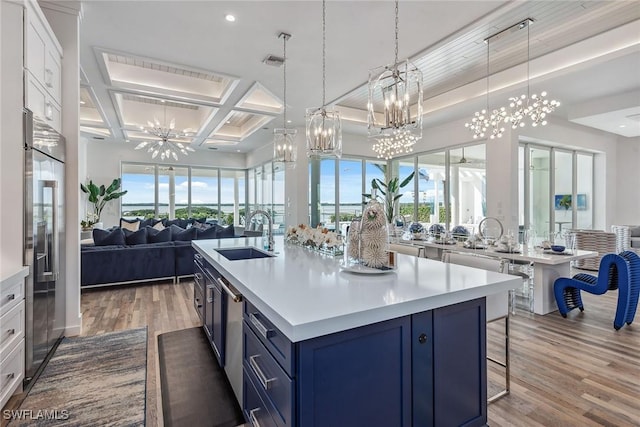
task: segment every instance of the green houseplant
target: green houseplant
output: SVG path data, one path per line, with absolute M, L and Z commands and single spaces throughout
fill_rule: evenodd
M 121 178 L 115 178 L 107 188 L 103 185 L 98 186 L 91 181 L 91 179 L 87 185 L 81 183 L 80 186 L 81 191 L 88 194 L 88 199 L 93 205 L 93 212 L 87 214 L 87 221 L 81 221 L 81 228 L 88 228 L 97 223 L 100 222 L 100 216 L 107 202 L 117 199 L 127 193 L 127 190 L 120 192 Z
M 374 178 L 371 183 L 371 188 L 379 191 L 382 195 L 385 208 L 385 215 L 388 223 L 393 223 L 394 214 L 398 201 L 402 196 L 402 194 L 398 194 L 399 190 L 407 185 L 413 179 L 415 172 L 411 172 L 404 180 L 400 181 L 399 177 L 393 177 L 385 182 L 377 178 Z M 372 194 L 363 194 L 363 197 L 372 198 Z M 384 171 L 386 176 L 386 167 Z

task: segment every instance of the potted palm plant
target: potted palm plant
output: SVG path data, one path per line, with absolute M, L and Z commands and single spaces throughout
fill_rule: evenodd
M 121 178 L 115 178 L 108 187 L 101 185 L 99 186 L 95 184 L 90 180 L 88 185 L 80 184 L 81 191 L 88 194 L 88 201 L 93 204 L 93 212 L 87 213 L 87 221 L 81 221 L 81 227 L 85 229 L 93 227 L 100 223 L 100 217 L 104 208 L 109 201 L 117 199 L 127 193 L 127 190 L 120 192 Z
M 385 208 L 385 214 L 388 224 L 392 224 L 398 201 L 403 195 L 399 194 L 399 190 L 407 185 L 413 179 L 415 172 L 411 172 L 404 180 L 400 181 L 399 177 L 393 177 L 385 182 L 377 178 L 374 178 L 371 183 L 371 188 L 379 191 L 382 195 Z M 372 194 L 363 194 L 363 197 L 372 198 Z

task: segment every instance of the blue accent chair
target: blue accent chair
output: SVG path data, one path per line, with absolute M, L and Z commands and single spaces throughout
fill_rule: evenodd
M 569 278 L 558 278 L 554 284 L 554 294 L 561 316 L 566 317 L 568 312 L 576 308 L 584 311 L 581 295 L 581 290 L 600 296 L 609 290 L 619 289 L 618 300 L 614 323 L 614 327 L 617 331 L 625 324 L 631 324 L 635 316 L 638 303 L 638 296 L 640 292 L 640 257 L 635 253 L 628 250 L 619 254 L 608 254 L 602 257 L 599 267 L 598 276 L 581 273 Z

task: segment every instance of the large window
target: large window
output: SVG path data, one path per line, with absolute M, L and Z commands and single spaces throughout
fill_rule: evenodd
M 312 160 L 309 165 L 309 191 L 310 225 L 315 226 L 320 224 L 328 228 L 343 231 L 352 217 L 360 215 L 362 211 L 362 193 L 371 193 L 371 180 L 378 179 L 386 183 L 391 177 L 397 177 L 400 184 L 414 171 L 414 176 L 397 192 L 400 195 L 397 214 L 404 216 L 407 221 L 418 221 L 428 226 L 435 223 L 441 224 L 449 229 L 456 225 L 462 225 L 472 231 L 474 227 L 486 214 L 486 157 L 484 144 L 462 148 L 413 156 L 387 162 L 378 160 L 350 159 L 332 159 Z
M 163 218 L 205 218 L 227 224 L 239 224 L 239 214 L 245 210 L 246 174 L 244 170 L 231 170 L 211 168 L 122 163 L 122 189 L 128 191 L 122 201 L 122 217 L 129 218 L 141 217 L 146 218 L 158 217 Z
M 249 212 L 260 209 L 270 213 L 273 223 L 273 230 L 274 234 L 283 234 L 285 229 L 284 225 L 285 221 L 285 166 L 281 163 L 269 162 L 251 169 L 248 172 L 248 190 Z M 257 216 L 250 221 L 249 229 L 264 228 L 266 222 L 262 216 Z M 243 218 L 240 224 L 244 224 L 244 219 L 245 215 L 243 213 Z
M 519 150 L 519 188 L 521 192 L 519 211 L 521 228 L 530 228 L 540 240 L 547 237 L 549 232 L 557 233 L 572 228 L 592 229 L 593 225 L 593 154 L 564 150 L 558 148 L 522 143 Z
M 154 165 L 140 164 L 122 164 L 122 189 L 127 190 L 127 194 L 122 197 L 121 212 L 122 217 L 129 218 L 133 218 L 137 217 L 144 218 L 152 218 L 157 216 L 156 205 L 156 168 Z

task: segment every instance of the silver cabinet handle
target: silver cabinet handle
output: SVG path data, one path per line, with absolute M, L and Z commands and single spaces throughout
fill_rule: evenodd
M 203 275 L 200 273 L 196 272 L 194 275 L 197 281 L 202 281 L 203 279 Z
M 207 285 L 207 303 L 212 303 L 214 299 L 213 294 L 214 285 Z
M 52 77 L 53 77 L 53 73 L 51 69 L 47 68 L 45 68 L 45 85 L 50 88 L 54 87 L 53 86 Z
M 253 427 L 260 427 L 260 425 L 255 415 L 256 412 L 260 411 L 260 408 L 256 408 L 250 411 L 249 412 L 249 418 L 251 423 Z
M 256 359 L 260 357 L 259 355 L 254 355 L 249 357 L 249 363 L 252 369 L 258 378 L 264 389 L 267 390 L 271 388 L 271 382 L 275 381 L 276 378 L 268 378 L 261 369 L 257 363 Z
M 11 294 L 7 295 L 7 300 L 10 301 L 15 299 L 15 294 Z
M 257 328 L 259 333 L 266 339 L 268 339 L 273 336 L 274 332 L 274 331 L 269 329 L 261 323 L 259 319 L 256 317 L 254 313 L 250 313 L 249 318 L 252 324 Z
M 197 261 L 202 262 L 203 258 L 201 254 L 196 253 L 195 252 L 194 257 Z
M 48 100 L 45 104 L 45 118 L 49 121 L 51 121 L 53 118 L 53 110 L 52 105 Z
M 227 285 L 221 278 L 217 278 L 218 283 L 220 284 L 222 288 L 231 298 L 234 302 L 241 302 L 242 300 L 242 295 L 235 290 L 231 290 L 230 286 Z
M 12 335 L 15 334 L 15 330 L 13 327 L 12 329 L 8 329 L 7 331 L 8 335 Z

